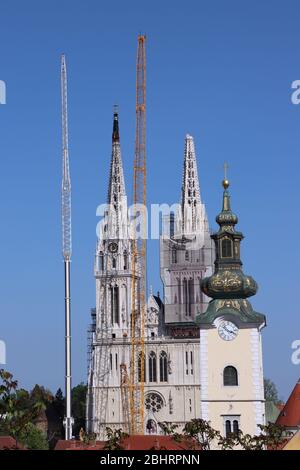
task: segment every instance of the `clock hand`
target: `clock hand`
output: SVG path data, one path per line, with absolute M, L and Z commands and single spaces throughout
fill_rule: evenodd
M 229 333 L 232 333 L 234 331 L 229 329 L 225 326 L 224 327 L 224 330 Z

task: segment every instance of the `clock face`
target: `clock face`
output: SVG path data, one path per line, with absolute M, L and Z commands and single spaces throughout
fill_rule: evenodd
M 113 242 L 109 244 L 108 248 L 111 253 L 116 253 L 118 249 L 118 247 L 117 243 Z
M 218 333 L 221 338 L 226 341 L 230 341 L 235 339 L 237 337 L 238 333 L 238 327 L 233 323 L 232 322 L 223 320 L 219 325 L 218 329 Z

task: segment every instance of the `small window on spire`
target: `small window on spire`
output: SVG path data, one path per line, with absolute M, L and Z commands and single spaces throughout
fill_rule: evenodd
M 100 253 L 99 259 L 100 257 L 100 270 L 102 270 L 103 272 L 104 268 L 104 255 L 102 251 Z
M 224 238 L 221 242 L 222 254 L 222 258 L 232 258 L 232 241 L 228 238 Z

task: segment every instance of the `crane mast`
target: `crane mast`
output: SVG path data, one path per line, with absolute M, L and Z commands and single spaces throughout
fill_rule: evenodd
M 145 35 L 138 35 L 138 45 L 136 69 L 136 124 L 134 170 L 133 207 L 132 266 L 132 300 L 131 333 L 130 389 L 129 397 L 130 405 L 130 434 L 144 434 L 144 399 L 145 359 L 144 329 L 146 310 L 146 235 L 145 231 L 147 226 L 146 192 L 146 74 Z
M 65 429 L 65 440 L 72 439 L 72 433 L 73 419 L 71 413 L 71 312 L 70 308 L 71 304 L 70 291 L 70 265 L 72 252 L 71 235 L 71 185 L 69 165 L 68 144 L 68 127 L 67 104 L 67 74 L 65 56 L 61 56 L 61 101 L 62 123 L 62 250 L 64 261 L 65 285 L 65 398 L 66 402 L 64 423 Z

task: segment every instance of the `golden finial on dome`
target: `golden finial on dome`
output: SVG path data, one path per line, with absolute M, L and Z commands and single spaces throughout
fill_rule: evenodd
M 224 162 L 224 178 L 222 182 L 223 188 L 226 190 L 229 186 L 230 184 L 228 179 L 227 178 L 227 174 L 228 166 L 227 162 Z

